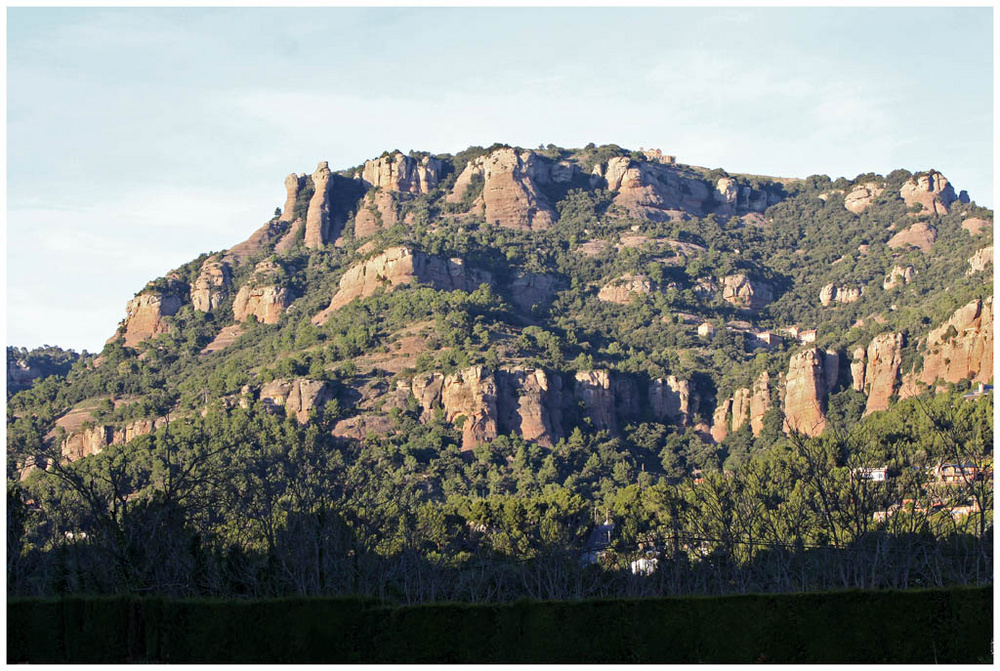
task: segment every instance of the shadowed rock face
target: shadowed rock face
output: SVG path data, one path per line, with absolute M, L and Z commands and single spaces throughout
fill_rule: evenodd
M 946 383 L 954 383 L 967 379 L 976 382 L 989 382 L 993 375 L 993 301 L 991 296 L 984 300 L 977 299 L 960 308 L 945 322 L 928 334 L 924 343 L 923 366 L 919 373 L 909 373 L 905 376 L 900 394 L 903 398 L 919 394 L 925 385 L 932 386 L 939 381 Z
M 789 362 L 789 368 L 785 381 L 785 391 L 783 405 L 785 420 L 784 428 L 787 433 L 793 431 L 809 436 L 819 436 L 826 427 L 826 405 L 829 394 L 835 386 L 838 378 L 839 358 L 835 352 L 824 352 L 815 347 L 795 354 Z
M 208 258 L 202 266 L 191 292 L 191 298 L 194 309 L 204 312 L 213 312 L 228 297 L 231 284 L 231 273 L 228 265 L 222 262 L 216 256 Z
M 447 202 L 461 202 L 476 176 L 483 178 L 483 191 L 473 206 L 483 206 L 487 223 L 507 228 L 536 229 L 548 228 L 558 218 L 557 214 L 537 185 L 552 178 L 552 169 L 544 159 L 529 151 L 519 153 L 511 148 L 503 148 L 471 161 L 459 176 L 451 193 L 447 198 Z
M 653 416 L 657 421 L 674 423 L 680 426 L 688 425 L 693 412 L 692 394 L 688 380 L 680 380 L 673 375 L 669 375 L 666 379 L 658 378 L 651 381 L 649 387 L 649 401 Z
M 517 273 L 510 285 L 510 300 L 518 308 L 525 311 L 529 311 L 536 306 L 544 306 L 551 302 L 559 286 L 558 279 L 550 275 L 531 273 Z
M 949 213 L 949 206 L 958 199 L 952 187 L 943 174 L 931 170 L 929 173 L 909 179 L 900 189 L 900 195 L 908 206 L 919 204 L 923 207 L 920 214 L 928 214 L 943 215 Z
M 723 277 L 723 300 L 736 306 L 755 311 L 762 309 L 773 300 L 773 287 L 768 283 L 757 280 L 752 280 L 742 273 Z
M 558 375 L 552 376 L 541 369 L 516 369 L 498 371 L 499 392 L 497 401 L 498 417 L 498 430 L 504 434 L 512 432 L 520 435 L 526 440 L 535 442 L 544 447 L 553 447 L 563 435 L 562 399 L 562 380 Z
M 898 333 L 884 333 L 875 337 L 868 346 L 866 357 L 866 365 L 864 377 L 864 384 L 868 397 L 865 414 L 888 408 L 891 397 L 898 389 L 898 380 L 902 354 L 903 336 Z
M 482 284 L 492 284 L 492 277 L 488 272 L 468 267 L 459 259 L 444 259 L 405 247 L 391 247 L 380 254 L 347 270 L 339 283 L 339 287 L 328 308 L 314 317 L 313 323 L 324 324 L 332 313 L 355 299 L 368 297 L 381 287 L 390 290 L 401 285 L 419 282 L 441 290 L 475 291 Z

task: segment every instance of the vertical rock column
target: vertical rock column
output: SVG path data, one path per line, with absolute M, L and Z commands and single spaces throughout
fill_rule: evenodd
M 320 248 L 328 242 L 330 223 L 330 202 L 328 192 L 328 188 L 331 172 L 326 161 L 321 161 L 312 177 L 315 190 L 309 204 L 306 221 L 305 239 L 304 241 L 307 248 L 316 249 Z
M 287 176 L 284 183 L 286 188 L 287 195 L 285 205 L 281 215 L 279 221 L 289 222 L 293 221 L 296 201 L 299 193 L 304 181 L 304 177 L 300 177 L 294 173 Z

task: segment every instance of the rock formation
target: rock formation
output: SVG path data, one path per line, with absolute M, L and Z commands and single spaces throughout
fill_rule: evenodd
M 884 190 L 884 185 L 874 182 L 868 182 L 864 184 L 855 185 L 850 192 L 845 195 L 844 202 L 845 208 L 856 214 L 862 213 L 871 203 L 874 198 L 882 194 Z
M 868 397 L 865 414 L 887 409 L 891 398 L 898 390 L 898 381 L 902 355 L 903 337 L 901 333 L 884 333 L 874 337 L 867 349 L 864 385 Z
M 912 266 L 904 266 L 895 265 L 886 276 L 883 282 L 883 288 L 886 292 L 899 286 L 909 284 L 917 273 Z
M 140 419 L 119 427 L 108 425 L 91 426 L 82 428 L 67 435 L 60 446 L 62 457 L 67 461 L 72 462 L 84 457 L 100 453 L 109 446 L 126 444 L 137 437 L 152 433 L 167 424 L 167 417 L 152 419 Z
M 758 435 L 763 428 L 763 416 L 771 407 L 771 397 L 770 377 L 767 371 L 763 371 L 758 377 L 751 388 L 739 388 L 734 391 L 732 396 L 721 401 L 713 414 L 713 424 L 711 428 L 711 435 L 718 443 L 730 433 L 738 431 L 749 422 L 754 437 Z
M 275 409 L 282 406 L 288 415 L 294 415 L 300 424 L 308 422 L 311 410 L 320 408 L 334 398 L 333 388 L 326 382 L 301 378 L 293 380 L 274 380 L 263 385 L 260 391 L 260 399 L 268 409 Z
M 729 418 L 732 407 L 732 398 L 727 398 L 719 402 L 713 414 L 713 422 L 710 431 L 712 437 L 717 443 L 722 441 L 728 436 L 730 419 Z
M 282 239 L 287 235 L 291 226 L 287 221 L 274 220 L 266 223 L 258 229 L 246 240 L 235 245 L 224 253 L 221 261 L 231 267 L 235 268 L 252 257 L 257 256 L 271 249 Z
M 783 408 L 785 417 L 784 428 L 786 432 L 795 432 L 810 436 L 819 436 L 826 427 L 826 405 L 829 394 L 836 385 L 839 371 L 839 356 L 834 352 L 824 352 L 817 348 L 812 348 L 798 353 L 791 358 L 785 381 Z
M 984 271 L 986 267 L 993 264 L 993 246 L 991 245 L 977 251 L 967 262 L 970 266 L 965 275 L 972 275 L 978 272 Z
M 487 223 L 503 227 L 526 229 L 542 229 L 550 227 L 558 216 L 538 187 L 539 180 L 546 181 L 551 177 L 552 170 L 541 157 L 529 151 L 519 153 L 511 148 L 502 148 L 469 162 L 457 179 L 453 189 L 446 200 L 453 203 L 460 203 L 476 177 L 483 178 L 483 191 L 474 203 L 483 205 Z
M 312 176 L 314 191 L 309 203 L 306 220 L 305 237 L 305 246 L 311 249 L 317 249 L 322 247 L 330 241 L 330 196 L 328 192 L 331 174 L 327 161 L 321 161 Z
M 550 275 L 531 273 L 517 273 L 510 285 L 510 300 L 518 309 L 529 311 L 537 305 L 544 306 L 551 302 L 559 285 L 558 279 Z
M 715 214 L 724 217 L 731 217 L 739 214 L 754 213 L 761 213 L 771 204 L 778 202 L 776 198 L 770 197 L 770 193 L 754 190 L 748 186 L 740 186 L 734 178 L 724 177 L 717 181 L 713 194 L 713 198 L 716 204 Z
M 445 411 L 445 420 L 462 428 L 462 450 L 472 449 L 480 443 L 492 441 L 498 436 L 497 419 L 497 385 L 495 376 L 487 369 L 481 366 L 476 366 L 445 376 L 441 392 L 441 404 Z
M 897 233 L 888 241 L 887 245 L 891 248 L 895 249 L 911 247 L 917 247 L 924 253 L 929 252 L 937 237 L 937 232 L 935 228 L 924 223 L 917 223 Z
M 387 191 L 417 194 L 427 193 L 438 185 L 442 169 L 441 161 L 428 156 L 418 161 L 397 151 L 379 158 L 366 161 L 362 170 L 361 178 L 370 187 Z
M 900 189 L 900 195 L 908 207 L 918 204 L 922 206 L 921 214 L 943 215 L 949 213 L 949 206 L 958 199 L 953 188 L 945 177 L 940 173 L 933 170 L 927 173 L 910 178 Z
M 300 176 L 293 173 L 288 175 L 284 182 L 287 194 L 284 208 L 279 218 L 279 221 L 291 222 L 295 219 L 294 214 L 295 207 L 299 193 L 305 184 L 305 175 Z
M 754 384 L 749 406 L 749 413 L 751 429 L 754 436 L 758 436 L 763 428 L 763 418 L 765 414 L 771 407 L 771 395 L 770 378 L 769 374 L 766 370 L 761 372 Z
M 651 381 L 649 387 L 649 404 L 654 418 L 659 422 L 667 422 L 683 426 L 688 425 L 693 414 L 692 395 L 689 382 L 685 380 L 679 380 L 673 375 L 669 375 L 666 379 L 658 378 Z
M 354 232 L 356 238 L 362 238 L 370 236 L 381 230 L 388 229 L 400 222 L 400 204 L 394 192 L 378 190 L 367 193 L 361 204 L 355 217 Z
M 614 437 L 620 434 L 620 420 L 625 421 L 634 418 L 638 415 L 638 398 L 633 384 L 630 379 L 622 377 L 604 369 L 587 371 L 578 371 L 575 376 L 574 394 L 576 399 L 582 402 L 586 415 L 597 430 L 604 430 Z
M 852 390 L 859 392 L 865 392 L 866 349 L 860 345 L 853 350 L 853 359 L 850 365 L 850 370 L 852 382 Z
M 828 306 L 833 302 L 847 304 L 859 301 L 864 292 L 864 287 L 839 287 L 831 283 L 823 287 L 820 292 L 820 301 L 822 306 Z
M 382 253 L 348 269 L 340 280 L 338 290 L 331 300 L 330 306 L 313 318 L 313 323 L 324 324 L 332 313 L 355 299 L 368 297 L 381 287 L 390 290 L 405 284 L 416 283 L 427 284 L 437 289 L 448 291 L 458 290 L 470 292 L 475 290 L 482 284 L 492 284 L 492 277 L 488 272 L 467 267 L 461 259 L 444 259 L 402 246 L 385 249 Z
M 992 228 L 992 220 L 988 220 L 974 217 L 966 219 L 962 222 L 962 228 L 968 232 L 973 237 L 980 235 L 984 230 L 988 230 Z
M 659 221 L 683 218 L 686 214 L 705 215 L 705 206 L 711 195 L 708 186 L 701 180 L 688 177 L 675 167 L 656 163 L 634 161 L 628 157 L 614 157 L 605 164 L 595 166 L 592 174 L 596 184 L 603 182 L 615 195 L 614 203 L 621 210 L 630 216 Z
M 745 274 L 736 274 L 723 277 L 723 300 L 739 307 L 755 311 L 760 310 L 773 300 L 773 289 L 771 285 L 765 282 L 748 278 Z
M 281 315 L 293 300 L 292 294 L 286 287 L 281 285 L 279 278 L 284 269 L 278 264 L 268 259 L 257 264 L 248 282 L 238 291 L 233 304 L 234 319 L 241 323 L 253 315 L 261 322 L 269 324 L 277 323 Z
M 557 375 L 550 375 L 541 369 L 517 369 L 499 371 L 498 426 L 501 433 L 518 433 L 526 440 L 535 442 L 544 447 L 553 447 L 563 435 L 562 402 L 562 379 Z
M 929 332 L 923 344 L 923 366 L 918 373 L 907 372 L 899 395 L 903 398 L 919 394 L 923 385 L 932 386 L 939 381 L 946 383 L 954 383 L 967 379 L 973 382 L 989 382 L 993 376 L 993 301 L 991 296 L 983 300 L 975 300 L 958 309 L 946 322 Z
M 194 309 L 204 312 L 214 312 L 228 296 L 231 285 L 231 273 L 228 265 L 224 263 L 216 256 L 211 256 L 203 263 L 198 276 L 191 290 L 191 298 Z
M 653 284 L 645 275 L 626 274 L 614 280 L 600 289 L 597 296 L 600 301 L 628 304 L 638 295 L 653 293 Z
M 136 347 L 139 343 L 169 331 L 169 327 L 163 318 L 175 315 L 183 303 L 183 297 L 188 287 L 175 279 L 168 279 L 166 287 L 160 290 L 151 287 L 155 286 L 151 282 L 145 290 L 127 303 L 126 310 L 127 314 L 124 323 L 124 345 L 128 347 Z

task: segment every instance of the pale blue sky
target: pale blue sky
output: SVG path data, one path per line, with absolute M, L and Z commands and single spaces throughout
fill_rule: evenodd
M 589 142 L 660 148 L 687 163 L 776 176 L 855 176 L 860 173 L 937 168 L 981 205 L 993 206 L 992 8 L 899 8 L 397 9 L 7 9 L 8 25 L 7 344 L 36 346 L 44 343 L 98 351 L 124 315 L 125 304 L 146 282 L 206 251 L 224 249 L 245 238 L 284 203 L 284 175 L 312 171 L 320 159 L 345 169 L 391 148 L 454 152 L 474 144 L 582 146 Z

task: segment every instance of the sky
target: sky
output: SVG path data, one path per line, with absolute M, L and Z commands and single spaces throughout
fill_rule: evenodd
M 235 8 L 7 8 L 7 211 L 6 344 L 100 350 L 125 315 L 125 304 L 149 281 L 205 252 L 223 250 L 248 237 L 285 202 L 284 176 L 311 171 L 324 159 L 336 170 L 361 164 L 389 149 L 449 152 L 501 142 L 529 148 L 551 143 L 566 147 L 613 143 L 632 149 L 656 147 L 686 163 L 738 172 L 788 177 L 937 169 L 981 206 L 993 205 L 993 8 L 432 8 Z

